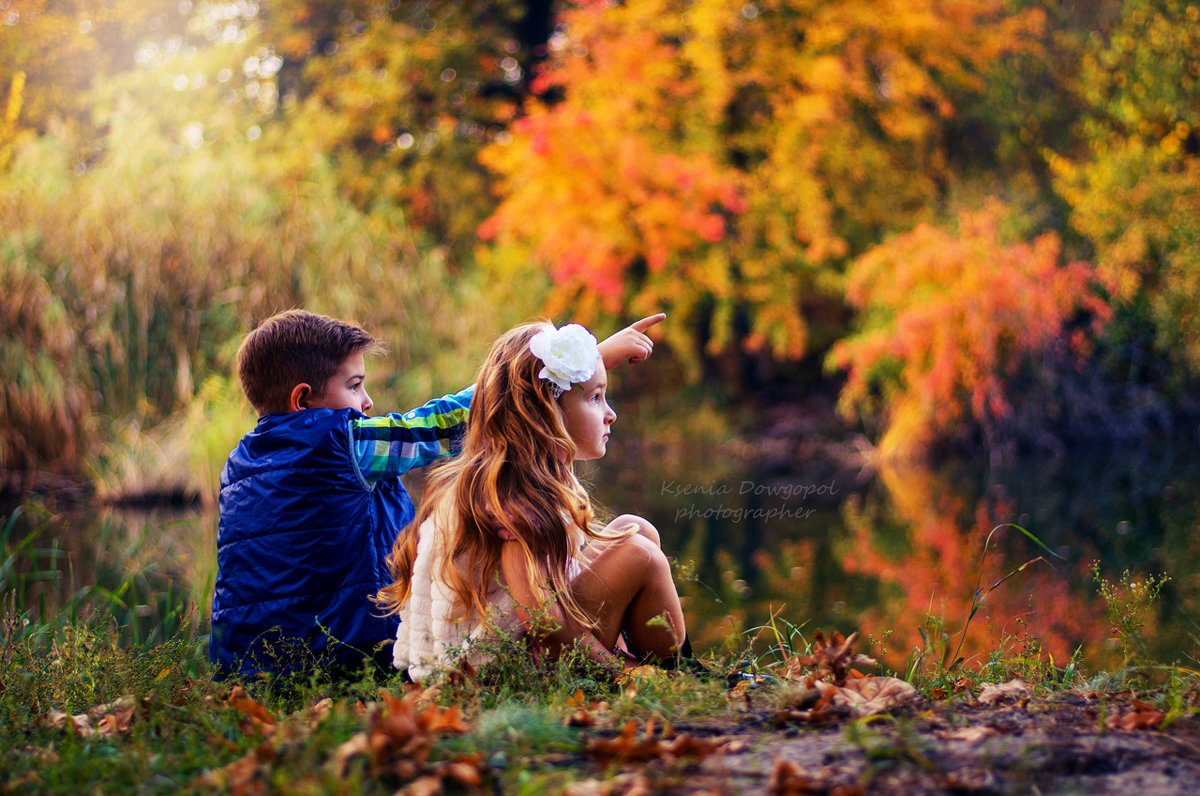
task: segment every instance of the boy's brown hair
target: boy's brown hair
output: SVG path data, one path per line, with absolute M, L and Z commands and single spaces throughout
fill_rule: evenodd
M 347 358 L 357 353 L 372 354 L 382 351 L 381 345 L 361 327 L 300 309 L 291 309 L 267 318 L 245 337 L 237 353 L 237 369 L 242 388 L 249 401 L 259 414 L 290 411 L 289 401 L 292 389 L 299 383 L 308 383 L 316 395 L 321 395 L 328 381 Z

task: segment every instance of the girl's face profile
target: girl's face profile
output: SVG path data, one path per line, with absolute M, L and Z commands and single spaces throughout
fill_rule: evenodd
M 559 398 L 559 405 L 563 414 L 564 426 L 577 447 L 576 460 L 598 459 L 604 457 L 611 424 L 616 420 L 616 413 L 608 404 L 606 398 L 607 377 L 603 361 L 599 360 L 594 375 L 589 381 L 574 385 Z

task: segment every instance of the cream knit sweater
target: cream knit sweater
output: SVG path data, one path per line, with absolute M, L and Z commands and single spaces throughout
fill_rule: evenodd
M 489 616 L 480 618 L 475 612 L 460 620 L 454 619 L 462 613 L 448 584 L 434 574 L 434 565 L 441 557 L 441 547 L 446 541 L 446 513 L 436 510 L 418 529 L 418 548 L 414 564 L 409 598 L 399 613 L 400 622 L 393 651 L 394 666 L 399 669 L 407 669 L 411 678 L 418 682 L 429 676 L 436 667 L 453 665 L 464 658 L 476 668 L 487 661 L 487 654 L 471 649 L 469 642 L 490 632 L 519 633 L 522 629 L 511 594 L 504 586 L 502 576 L 498 574 L 488 593 Z

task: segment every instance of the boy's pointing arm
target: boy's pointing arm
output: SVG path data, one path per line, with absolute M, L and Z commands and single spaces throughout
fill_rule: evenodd
M 654 343 L 646 333 L 648 329 L 664 320 L 666 316 L 663 312 L 644 318 L 621 330 L 599 343 L 598 347 L 606 368 L 610 369 L 625 362 L 634 363 L 641 362 L 651 355 Z

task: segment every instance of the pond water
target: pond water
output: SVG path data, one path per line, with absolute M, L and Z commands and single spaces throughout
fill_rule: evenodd
M 998 647 L 1013 655 L 1041 654 L 1061 666 L 1079 649 L 1086 671 L 1118 667 L 1125 651 L 1195 666 L 1200 647 L 1200 461 L 1192 434 L 1152 444 L 1091 447 L 991 461 L 943 461 L 932 467 L 872 465 L 848 443 L 830 455 L 813 453 L 785 434 L 768 435 L 735 448 L 682 444 L 648 451 L 643 443 L 615 445 L 601 468 L 584 472 L 600 505 L 646 515 L 659 527 L 666 551 L 676 559 L 693 642 L 697 649 L 719 649 L 757 632 L 760 650 L 798 634 L 860 631 L 865 646 L 895 669 L 909 667 L 914 649 L 929 649 L 924 663 L 958 652 L 977 667 Z M 214 573 L 216 520 L 211 511 L 121 511 L 111 508 L 45 509 L 33 504 L 1 526 L 7 569 L 0 568 L 0 586 L 34 611 L 78 610 L 86 599 L 103 608 L 129 639 L 157 641 L 190 627 L 204 634 Z M 1165 574 L 1170 579 L 1145 615 L 1127 608 L 1145 645 L 1117 638 L 1094 578 L 1093 564 L 1110 583 Z

